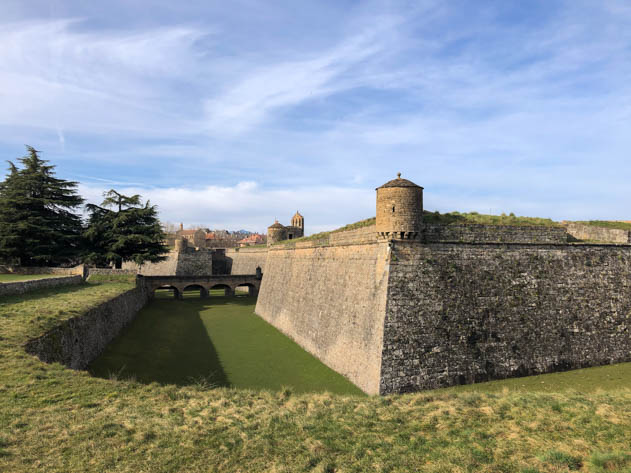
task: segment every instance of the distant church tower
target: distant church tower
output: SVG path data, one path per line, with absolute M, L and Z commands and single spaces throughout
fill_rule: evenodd
M 423 188 L 408 180 L 401 178 L 401 173 L 398 173 L 397 178 L 390 181 L 376 189 L 377 196 L 376 207 L 376 229 L 378 237 L 384 239 L 416 239 L 420 234 L 422 224 L 423 204 Z
M 285 226 L 281 224 L 276 220 L 272 225 L 268 227 L 267 240 L 268 246 L 283 240 L 299 238 L 304 236 L 304 217 L 297 211 L 295 215 L 292 218 L 289 226 Z
M 297 211 L 295 215 L 292 217 L 291 222 L 291 226 L 298 228 L 302 231 L 302 237 L 304 234 L 304 217 Z

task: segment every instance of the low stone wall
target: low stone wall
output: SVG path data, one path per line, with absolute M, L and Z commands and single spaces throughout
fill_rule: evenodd
M 356 244 L 368 243 L 375 242 L 377 238 L 376 225 L 372 225 L 356 229 L 340 232 L 331 233 L 329 237 L 329 241 L 331 245 Z
M 91 309 L 86 313 L 68 320 L 39 337 L 28 342 L 25 346 L 25 350 L 29 353 L 48 363 L 58 362 L 74 369 L 85 369 L 105 348 L 120 332 L 123 328 L 135 318 L 138 312 L 148 302 L 148 292 L 141 287 L 126 292 L 98 306 Z
M 421 233 L 421 241 L 425 243 L 451 242 L 464 243 L 507 243 L 562 244 L 567 243 L 567 233 L 565 227 L 541 226 L 520 226 L 498 225 L 481 225 L 477 224 L 455 225 L 425 224 Z
M 39 279 L 26 281 L 20 281 L 5 283 L 0 283 L 0 297 L 5 296 L 16 295 L 28 293 L 33 291 L 67 285 L 75 285 L 83 283 L 83 277 L 78 275 L 72 276 L 64 276 Z
M 255 311 L 260 316 L 287 335 L 330 367 L 345 376 L 368 394 L 378 394 L 387 283 L 387 242 L 375 243 L 367 244 L 320 247 L 317 242 L 302 242 L 300 248 L 289 245 L 275 245 L 269 248 L 267 260 Z
M 227 267 L 228 273 L 236 275 L 241 274 L 256 274 L 256 267 L 260 267 L 263 272 L 265 272 L 265 267 L 268 251 L 268 247 L 252 247 L 254 248 L 242 247 L 244 248 L 227 249 L 225 255 L 227 263 Z
M 380 390 L 381 394 L 429 389 L 453 385 L 594 366 L 631 360 L 631 247 L 610 245 L 553 246 L 539 245 L 482 245 L 446 244 L 424 245 L 413 242 L 395 242 L 390 265 L 387 308 L 385 318 Z
M 567 233 L 578 240 L 586 240 L 606 242 L 617 243 L 631 243 L 631 232 L 627 230 L 606 228 L 589 225 L 573 223 L 566 224 Z

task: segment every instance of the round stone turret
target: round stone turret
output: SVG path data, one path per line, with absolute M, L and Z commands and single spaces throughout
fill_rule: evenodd
M 420 234 L 422 224 L 423 204 L 423 188 L 408 180 L 401 178 L 401 173 L 398 173 L 397 178 L 390 181 L 376 189 L 377 194 L 376 211 L 376 230 L 379 238 L 388 239 L 416 239 Z
M 286 239 L 286 228 L 276 220 L 275 223 L 268 227 L 267 238 L 267 242 L 268 246 L 269 246 L 279 241 Z

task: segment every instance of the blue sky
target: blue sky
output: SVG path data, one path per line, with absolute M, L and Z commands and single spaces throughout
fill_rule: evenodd
M 425 187 L 426 209 L 509 213 L 565 219 L 631 219 L 629 175 L 631 170 L 631 3 L 625 0 L 455 1 L 201 1 L 1 1 L 0 6 L 0 155 L 8 161 L 24 155 L 24 144 L 33 145 L 56 166 L 60 177 L 81 181 L 81 193 L 96 203 L 105 189 L 139 193 L 158 204 L 163 220 L 237 229 L 263 230 L 277 218 L 286 224 L 297 208 L 304 215 L 308 234 L 374 215 L 374 189 L 399 173 Z

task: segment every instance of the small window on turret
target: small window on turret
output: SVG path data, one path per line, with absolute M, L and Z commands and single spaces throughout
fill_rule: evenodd
M 392 207 L 392 211 L 394 214 L 395 210 L 395 206 Z

